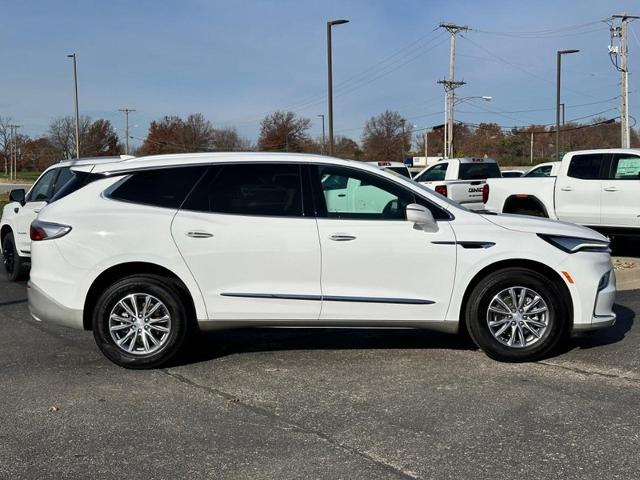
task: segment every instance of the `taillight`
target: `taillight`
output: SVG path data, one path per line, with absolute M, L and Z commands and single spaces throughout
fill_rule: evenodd
M 435 187 L 435 191 L 440 194 L 446 197 L 447 195 L 447 186 L 445 185 L 438 185 Z
M 65 235 L 71 231 L 71 227 L 66 225 L 38 220 L 36 219 L 31 223 L 30 230 L 30 237 L 32 241 L 39 241 L 59 238 Z
M 482 201 L 483 203 L 487 203 L 489 196 L 489 184 L 484 183 L 482 190 Z

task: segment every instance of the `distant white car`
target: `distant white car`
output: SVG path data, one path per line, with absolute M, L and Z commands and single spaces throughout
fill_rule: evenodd
M 523 176 L 525 172 L 524 170 L 513 169 L 511 170 L 502 170 L 502 177 L 505 178 L 517 178 Z
M 49 167 L 39 176 L 27 193 L 24 189 L 15 189 L 10 192 L 10 201 L 3 209 L 0 221 L 0 244 L 7 278 L 11 281 L 22 279 L 28 273 L 31 241 L 29 237 L 29 226 L 41 209 L 55 197 L 59 195 L 62 189 L 74 176 L 71 166 L 93 165 L 100 162 L 110 162 L 135 157 L 129 156 L 119 157 L 99 157 L 64 160 Z
M 408 178 L 412 178 L 412 175 L 409 169 L 405 164 L 401 162 L 380 161 L 378 162 L 366 162 L 369 164 L 377 167 L 381 169 L 395 173 L 403 176 Z
M 552 162 L 540 163 L 526 172 L 523 176 L 526 177 L 553 177 L 557 176 L 558 171 L 560 167 L 561 161 L 554 161 Z
M 31 314 L 38 320 L 92 331 L 98 346 L 111 361 L 130 368 L 154 368 L 167 362 L 184 346 L 188 331 L 256 326 L 298 327 L 311 326 L 422 328 L 454 333 L 464 324 L 475 342 L 492 358 L 508 361 L 531 361 L 548 355 L 570 331 L 603 328 L 614 323 L 615 278 L 606 238 L 587 228 L 544 219 L 474 213 L 407 178 L 367 164 L 314 155 L 241 152 L 150 156 L 123 162 L 76 168 L 76 172 L 92 172 L 87 184 L 43 208 L 31 227 L 33 267 L 27 291 Z
M 502 176 L 498 164 L 494 159 L 482 158 L 460 158 L 456 159 L 444 159 L 426 168 L 414 177 L 414 180 L 442 195 L 451 199 L 472 210 L 480 210 L 484 208 L 482 201 L 482 190 L 487 178 L 498 178 Z

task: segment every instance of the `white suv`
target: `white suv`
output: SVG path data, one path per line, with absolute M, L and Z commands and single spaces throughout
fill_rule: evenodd
M 544 219 L 472 213 L 414 181 L 365 164 L 312 155 L 249 153 L 160 155 L 95 166 L 88 184 L 43 209 L 31 227 L 33 265 L 28 290 L 30 311 L 36 320 L 92 330 L 100 350 L 113 362 L 131 368 L 152 368 L 167 362 L 181 349 L 190 330 L 253 326 L 358 326 L 412 327 L 454 332 L 466 328 L 475 342 L 492 358 L 509 361 L 529 361 L 546 355 L 571 331 L 605 327 L 614 324 L 615 281 L 606 238 L 588 228 Z

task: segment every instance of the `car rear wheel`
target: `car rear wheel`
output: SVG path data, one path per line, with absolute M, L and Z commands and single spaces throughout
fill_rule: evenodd
M 137 275 L 122 279 L 106 289 L 97 302 L 93 317 L 93 332 L 97 345 L 106 357 L 117 365 L 133 369 L 156 368 L 166 364 L 178 354 L 185 342 L 190 322 L 181 296 L 176 293 L 177 289 L 164 278 L 151 275 Z
M 18 281 L 24 279 L 28 270 L 28 263 L 26 259 L 20 256 L 16 247 L 13 233 L 7 233 L 2 241 L 3 261 L 8 281 Z
M 537 272 L 532 270 L 517 268 L 508 268 L 493 273 L 481 281 L 474 289 L 470 295 L 466 310 L 466 320 L 469 333 L 474 342 L 490 357 L 497 360 L 511 362 L 534 361 L 543 358 L 552 352 L 568 331 L 569 320 L 566 306 L 561 291 L 554 282 Z

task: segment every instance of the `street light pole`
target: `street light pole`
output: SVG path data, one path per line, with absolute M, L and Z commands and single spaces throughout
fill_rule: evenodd
M 134 109 L 124 108 L 118 110 L 126 115 L 125 116 L 125 155 L 129 155 L 129 113 L 131 112 L 135 112 L 136 110 Z
M 325 115 L 323 114 L 316 115 L 322 118 L 322 147 L 321 151 L 323 155 L 325 152 L 326 141 L 325 134 Z
M 74 81 L 74 98 L 75 120 L 76 146 L 76 158 L 80 158 L 80 141 L 79 134 L 80 136 L 79 119 L 78 92 L 77 71 L 76 54 L 74 53 L 66 56 L 69 58 L 72 58 L 73 65 Z
M 556 143 L 555 147 L 556 151 L 556 160 L 559 161 L 560 159 L 560 112 L 561 96 L 560 92 L 561 88 L 561 61 L 562 55 L 567 54 L 577 53 L 580 51 L 576 49 L 571 49 L 569 50 L 565 50 L 557 51 L 557 71 L 556 106 Z
M 327 70 L 328 78 L 328 113 L 329 139 L 328 152 L 331 157 L 333 154 L 334 141 L 333 132 L 333 103 L 332 58 L 332 26 L 349 23 L 349 20 L 343 19 L 339 19 L 327 22 L 327 60 L 328 72 Z

